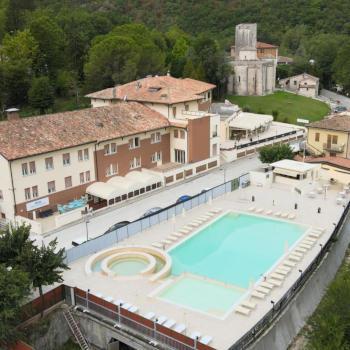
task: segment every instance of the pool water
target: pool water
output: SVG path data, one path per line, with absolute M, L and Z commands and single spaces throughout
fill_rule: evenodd
M 251 215 L 231 213 L 225 215 L 173 249 L 169 253 L 173 260 L 172 275 L 179 275 L 184 272 L 188 272 L 238 286 L 246 289 L 252 280 L 257 280 L 273 266 L 284 253 L 287 246 L 291 247 L 303 234 L 307 228 L 300 225 Z
M 228 309 L 245 293 L 246 290 L 232 287 L 224 287 L 218 283 L 212 282 L 214 281 L 204 280 L 191 276 L 186 276 L 173 283 L 171 287 L 164 290 L 159 295 L 160 298 L 165 299 L 173 303 L 183 305 L 193 309 L 212 314 L 219 317 L 223 316 Z
M 127 258 L 129 259 L 121 259 L 116 261 L 109 265 L 110 270 L 111 270 L 117 275 L 121 275 L 126 276 L 135 275 L 139 273 L 143 270 L 148 266 L 148 262 L 142 259 L 132 258 L 133 259 Z
M 250 215 L 233 213 L 228 213 L 209 225 L 168 252 L 172 258 L 172 275 L 178 276 L 184 273 L 189 273 L 196 278 L 184 275 L 163 289 L 157 296 L 168 301 L 218 316 L 222 316 L 230 310 L 248 290 L 251 283 L 258 280 L 273 267 L 286 251 L 287 247 L 291 247 L 304 233 L 307 228 L 297 224 Z M 212 281 L 218 281 L 222 283 L 213 284 Z

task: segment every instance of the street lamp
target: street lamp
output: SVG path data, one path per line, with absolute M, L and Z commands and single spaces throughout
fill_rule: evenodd
M 90 240 L 89 239 L 89 234 L 88 225 L 90 222 L 89 220 L 92 215 L 92 211 L 88 210 L 90 211 L 88 211 L 84 214 L 84 218 L 86 230 L 86 241 Z
M 219 170 L 224 171 L 224 183 L 226 183 L 226 167 L 219 168 L 221 169 Z

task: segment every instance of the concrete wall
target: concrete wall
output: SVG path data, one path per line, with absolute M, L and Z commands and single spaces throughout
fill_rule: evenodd
M 333 279 L 344 258 L 348 246 L 350 242 L 350 220 L 348 215 L 338 240 L 333 245 L 329 253 L 319 267 L 300 292 L 295 300 L 290 304 L 288 308 L 280 318 L 263 336 L 258 342 L 250 347 L 250 350 L 285 350 L 305 324 L 308 318 L 312 315 L 322 298 L 328 285 Z

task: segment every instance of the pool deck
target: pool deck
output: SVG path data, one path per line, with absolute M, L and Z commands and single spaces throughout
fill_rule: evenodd
M 164 315 L 169 319 L 173 319 L 178 323 L 184 323 L 187 328 L 185 334 L 189 335 L 198 330 L 202 335 L 211 335 L 214 339 L 209 345 L 217 349 L 227 349 L 249 330 L 272 308 L 271 300 L 278 301 L 289 287 L 295 282 L 300 275 L 299 270 L 305 270 L 319 251 L 320 245 L 326 242 L 344 209 L 342 205 L 336 205 L 336 199 L 340 190 L 337 186 L 331 186 L 327 193 L 327 200 L 323 194 L 316 194 L 315 199 L 300 195 L 293 191 L 291 186 L 279 184 L 274 184 L 270 187 L 257 187 L 253 186 L 230 193 L 213 200 L 211 204 L 205 204 L 176 217 L 135 235 L 125 240 L 121 245 L 150 245 L 154 242 L 160 241 L 190 222 L 214 208 L 221 208 L 223 212 L 230 210 L 249 213 L 249 208 L 253 206 L 267 210 L 294 213 L 297 217 L 289 222 L 324 228 L 326 231 L 296 265 L 286 277 L 281 287 L 274 287 L 264 300 L 254 299 L 257 304 L 256 308 L 247 316 L 232 312 L 223 320 L 208 314 L 204 314 L 178 305 L 176 306 L 151 295 L 165 283 L 169 283 L 169 278 L 158 281 L 151 281 L 146 277 L 124 280 L 113 279 L 99 274 L 85 275 L 85 265 L 89 257 L 82 258 L 70 265 L 71 270 L 64 272 L 64 281 L 67 285 L 76 286 L 85 290 L 90 289 L 92 293 L 99 293 L 106 297 L 111 297 L 116 300 L 121 299 L 138 307 L 140 315 L 152 311 L 158 316 Z M 253 214 L 272 218 L 272 216 L 261 214 Z M 294 209 L 294 203 L 298 203 L 298 210 Z M 321 208 L 321 213 L 317 213 L 317 208 Z M 252 204 L 252 196 L 256 198 Z M 315 188 L 319 187 L 316 183 Z

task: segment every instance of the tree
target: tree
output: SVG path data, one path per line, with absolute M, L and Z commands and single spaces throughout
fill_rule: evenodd
M 97 40 L 96 40 L 89 51 L 88 60 L 84 68 L 86 76 L 86 86 L 88 90 L 96 90 L 105 88 L 113 85 L 126 83 L 136 78 L 138 64 L 139 64 L 140 51 L 134 40 L 129 38 L 124 37 L 113 34 L 109 34 Z
M 348 40 L 338 51 L 337 56 L 334 62 L 333 67 L 333 68 L 335 72 L 335 79 L 338 84 L 343 87 L 344 91 L 348 92 L 349 94 L 350 90 L 350 59 L 349 61 L 350 53 L 350 40 Z
M 54 102 L 54 93 L 48 77 L 42 76 L 43 77 L 35 78 L 32 83 L 31 87 L 28 93 L 29 100 L 29 104 L 34 108 L 39 109 L 41 114 L 45 113 L 48 108 L 53 106 Z
M 282 144 L 280 145 L 270 145 L 262 147 L 259 152 L 259 158 L 262 163 L 266 163 L 268 164 L 284 159 L 293 159 L 294 157 L 293 151 L 292 151 L 291 147 L 287 144 Z
M 10 345 L 18 341 L 19 333 L 16 327 L 20 323 L 21 317 L 21 307 L 30 293 L 30 289 L 31 283 L 27 273 L 17 268 L 11 268 L 7 267 L 3 264 L 0 264 L 0 348 L 2 344 Z
M 61 282 L 63 281 L 62 276 L 63 271 L 70 268 L 65 263 L 65 249 L 63 248 L 57 250 L 57 238 L 52 241 L 46 246 L 43 243 L 41 247 L 34 246 L 30 249 L 26 249 L 21 256 L 21 263 L 22 269 L 28 273 L 34 287 L 39 289 L 39 293 L 41 298 L 42 307 L 41 316 L 43 315 L 44 306 L 43 286 Z
M 5 14 L 5 27 L 7 32 L 14 32 L 22 28 L 25 22 L 25 12 L 34 9 L 34 0 L 9 0 Z
M 8 267 L 13 267 L 20 264 L 20 258 L 23 252 L 28 249 L 31 249 L 33 245 L 33 241 L 30 238 L 30 225 L 23 224 L 18 226 L 8 225 L 5 229 L 0 231 L 0 264 L 3 264 Z
M 14 36 L 6 35 L 0 47 L 0 69 L 2 73 L 3 81 L 3 100 L 5 105 L 14 106 L 24 104 L 27 100 L 27 95 L 33 75 L 33 66 L 38 54 L 38 44 L 31 34 L 29 30 L 18 31 Z

